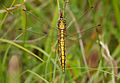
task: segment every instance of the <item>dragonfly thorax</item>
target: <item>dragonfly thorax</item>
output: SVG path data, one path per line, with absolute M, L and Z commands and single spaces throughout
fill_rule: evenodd
M 60 18 L 58 21 L 58 28 L 61 29 L 66 29 L 66 20 L 64 18 Z

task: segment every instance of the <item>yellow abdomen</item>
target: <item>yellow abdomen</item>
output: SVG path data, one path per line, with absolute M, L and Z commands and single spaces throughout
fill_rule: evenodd
M 65 72 L 65 62 L 66 58 L 65 49 L 65 42 L 66 28 L 66 23 L 64 19 L 62 18 L 60 18 L 58 22 L 58 52 L 59 50 L 60 60 L 61 64 L 63 73 Z

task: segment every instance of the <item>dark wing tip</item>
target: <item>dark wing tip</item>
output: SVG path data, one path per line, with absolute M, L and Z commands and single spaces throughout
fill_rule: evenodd
M 101 24 L 98 24 L 98 26 L 101 26 Z
M 92 9 L 95 7 L 91 6 Z

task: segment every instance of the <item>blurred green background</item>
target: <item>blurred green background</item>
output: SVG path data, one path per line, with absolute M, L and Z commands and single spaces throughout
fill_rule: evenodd
M 64 16 L 66 20 L 67 33 L 66 36 L 66 67 L 65 74 L 63 74 L 59 59 L 59 55 L 57 53 L 57 24 L 59 17 L 59 12 L 57 0 L 0 0 L 0 83 L 49 83 L 47 82 L 54 83 L 65 83 L 63 82 L 70 83 L 119 83 L 120 81 L 119 67 L 120 63 L 120 59 L 119 54 L 120 56 L 120 1 L 118 0 L 69 0 L 64 11 Z M 64 0 L 58 1 L 63 12 Z M 101 44 L 100 46 L 100 41 L 104 43 L 108 48 L 107 52 L 105 49 Z M 81 52 L 81 45 L 78 41 L 82 40 L 83 49 Z M 81 38 L 78 33 L 77 26 L 81 32 Z M 83 59 L 85 56 L 86 60 Z M 81 54 L 84 53 L 85 55 Z M 111 60 L 110 55 L 112 58 Z

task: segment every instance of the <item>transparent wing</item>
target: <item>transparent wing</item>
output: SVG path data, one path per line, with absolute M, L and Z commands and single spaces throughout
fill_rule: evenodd
M 39 14 L 31 11 L 36 11 L 35 10 L 35 7 L 34 10 L 33 9 L 32 7 L 30 11 L 30 9 L 26 11 L 27 15 L 28 19 L 27 17 L 28 21 L 27 19 L 28 23 L 30 18 L 31 19 L 34 21 L 30 24 L 32 25 L 28 25 L 28 27 L 32 27 L 32 29 L 28 31 L 31 31 L 33 34 L 33 32 L 39 34 L 40 35 L 44 35 L 44 33 L 48 33 L 47 34 L 52 31 L 50 30 L 53 30 L 53 32 L 57 32 L 57 23 L 56 21 L 56 26 L 52 25 L 52 23 L 50 23 L 50 21 L 45 17 L 41 15 L 42 16 L 38 15 Z M 73 30 L 73 25 L 72 27 L 73 24 L 71 18 L 67 18 L 66 19 L 68 23 L 66 24 L 68 24 L 67 27 L 67 33 L 68 31 L 67 36 L 68 38 L 70 36 L 71 38 L 71 32 L 69 35 L 70 30 Z M 81 16 L 82 18 L 85 14 L 89 13 L 90 9 L 89 7 L 87 10 L 86 10 L 80 15 L 79 20 L 81 19 Z M 74 34 L 75 37 L 75 33 L 77 36 L 77 33 L 74 32 L 72 32 L 72 34 Z M 66 17 L 67 17 L 70 15 L 66 15 Z M 54 28 L 54 29 L 50 29 L 50 28 Z M 45 19 L 40 19 L 43 18 Z M 57 38 L 57 35 L 56 36 Z

